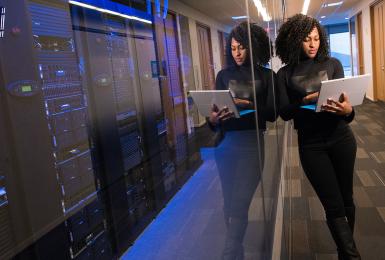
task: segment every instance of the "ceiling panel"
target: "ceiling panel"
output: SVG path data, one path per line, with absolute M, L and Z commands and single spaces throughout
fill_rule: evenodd
M 225 25 L 231 27 L 243 20 L 233 20 L 232 17 L 235 16 L 246 16 L 247 14 L 246 1 L 242 0 L 178 0 L 188 6 L 200 11 L 208 16 Z M 281 0 L 261 0 L 262 4 L 266 7 L 268 11 L 271 16 L 282 16 L 282 11 Z M 247 0 L 249 8 L 251 22 L 256 22 L 260 24 L 264 23 L 255 6 L 252 0 Z
M 178 0 L 181 2 L 209 16 L 226 26 L 232 27 L 233 26 L 241 20 L 234 21 L 231 17 L 234 16 L 241 16 L 246 15 L 246 2 L 242 0 Z M 308 12 L 308 15 L 319 19 L 323 25 L 332 24 L 343 23 L 347 21 L 345 18 L 349 16 L 354 6 L 359 3 L 359 0 L 344 0 L 342 5 L 333 7 L 323 7 L 324 4 L 329 3 L 338 2 L 338 0 L 311 0 Z M 266 6 L 270 15 L 279 19 L 282 17 L 282 9 L 281 0 L 261 0 L 262 4 Z M 285 0 L 286 4 L 286 17 L 289 17 L 302 11 L 303 0 Z M 252 0 L 247 0 L 249 5 L 250 15 L 252 21 L 262 24 L 263 22 L 261 18 L 258 14 L 257 10 Z M 325 19 L 320 17 L 325 16 Z
M 325 4 L 339 2 L 339 0 L 311 0 L 308 12 L 308 15 L 312 16 L 321 21 L 321 23 L 325 25 L 330 24 L 334 24 L 343 23 L 347 22 L 347 18 L 349 17 L 353 7 L 359 3 L 359 0 L 344 0 L 342 4 L 337 6 L 327 7 L 323 7 Z M 291 16 L 302 11 L 303 0 L 286 0 L 286 5 L 287 17 Z M 325 16 L 325 19 L 320 17 Z

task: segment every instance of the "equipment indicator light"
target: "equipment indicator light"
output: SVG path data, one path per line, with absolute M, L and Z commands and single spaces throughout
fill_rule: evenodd
M 30 85 L 25 85 L 21 86 L 21 92 L 25 93 L 28 92 L 32 92 L 32 86 Z

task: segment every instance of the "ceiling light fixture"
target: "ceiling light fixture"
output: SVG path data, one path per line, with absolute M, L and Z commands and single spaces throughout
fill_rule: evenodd
M 152 21 L 133 16 L 128 15 L 113 11 L 106 9 L 100 8 L 92 5 L 86 4 L 80 2 L 69 0 L 69 3 L 73 5 L 79 6 L 85 8 L 94 10 L 98 11 L 102 13 L 105 13 L 122 17 L 127 19 L 134 20 L 150 24 L 152 24 Z
M 301 13 L 304 15 L 305 15 L 307 14 L 310 3 L 310 0 L 304 0 L 302 11 Z
M 268 13 L 266 9 L 262 4 L 260 0 L 253 0 L 254 3 L 257 9 L 259 14 L 262 16 L 263 20 L 263 21 L 268 22 L 272 20 L 271 16 Z
M 249 17 L 247 16 L 233 16 L 232 18 L 233 20 L 246 19 Z
M 331 7 L 341 5 L 343 4 L 343 1 L 338 1 L 340 2 L 331 3 L 327 3 L 323 4 L 322 8 L 323 7 Z
M 322 19 L 326 17 L 327 16 L 321 16 L 320 18 Z

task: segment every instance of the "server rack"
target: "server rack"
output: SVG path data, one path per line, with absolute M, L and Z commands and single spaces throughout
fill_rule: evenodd
M 77 58 L 73 43 L 73 38 L 68 10 L 31 2 L 29 6 L 32 22 L 32 31 L 34 39 L 34 46 L 42 87 L 45 111 L 48 121 L 48 127 L 52 140 L 55 163 L 59 183 L 60 183 L 63 197 L 62 201 L 63 209 L 65 213 L 88 199 L 94 199 L 96 195 L 96 188 L 93 173 L 87 128 L 87 107 L 78 66 Z
M 5 145 L 1 151 L 1 157 L 6 195 L 6 199 L 2 207 L 5 229 L 2 229 L 2 236 L 6 237 L 9 243 L 2 243 L 2 249 L 0 258 L 8 258 L 29 245 L 52 229 L 64 220 L 61 199 L 62 195 L 57 180 L 51 142 L 43 105 L 43 96 L 32 45 L 33 39 L 28 8 L 24 1 L 1 1 L 0 5 L 4 11 L 5 24 L 4 33 L 0 43 L 1 85 L 1 118 L 2 122 L 0 131 Z M 24 19 L 19 19 L 20 15 Z M 40 213 L 44 211 L 44 216 Z
M 6 88 L 3 96 L 5 117 L 6 135 L 9 140 L 8 150 L 2 154 L 2 158 L 12 157 L 6 173 L 9 205 L 8 226 L 4 220 L 5 228 L 10 228 L 9 241 L 15 242 L 2 253 L 2 257 L 7 258 L 21 251 L 17 257 L 22 258 L 35 254 L 40 257 L 61 259 L 74 258 L 91 248 L 94 254 L 106 259 L 110 259 L 111 253 L 109 242 L 102 242 L 106 232 L 106 224 L 103 207 L 96 193 L 98 186 L 95 181 L 89 145 L 88 130 L 87 101 L 81 81 L 76 53 L 74 47 L 68 4 L 62 1 L 18 1 L 1 3 L 8 11 L 8 22 L 12 29 L 5 32 L 5 38 L 2 44 L 2 79 Z M 59 237 L 61 241 L 52 249 L 50 241 L 57 241 Z M 21 13 L 25 14 L 21 20 L 16 16 Z
M 10 149 L 1 150 L 1 159 L 17 154 L 9 167 L 20 178 L 12 179 L 3 186 L 3 180 L 8 178 L 7 173 L 0 180 L 0 218 L 26 224 L 15 230 L 5 228 L 0 235 L 0 240 L 6 237 L 9 243 L 1 243 L 5 247 L 3 256 L 20 252 L 17 257 L 21 259 L 34 256 L 43 259 L 113 259 L 126 250 L 136 237 L 183 183 L 183 179 L 192 174 L 193 169 L 188 162 L 189 153 L 194 154 L 194 163 L 199 162 L 199 157 L 191 139 L 187 140 L 186 119 L 179 68 L 176 35 L 171 35 L 168 54 L 161 58 L 154 38 L 167 37 L 167 32 L 159 36 L 156 32 L 155 26 L 133 21 L 75 6 L 69 7 L 67 1 L 57 0 L 25 0 L 5 4 L 12 13 L 24 11 L 23 26 L 12 31 L 13 41 L 2 46 L 2 50 L 14 54 L 23 49 L 19 56 L 5 55 L 0 61 L 17 65 L 23 59 L 29 63 L 20 69 L 24 73 L 2 66 L 1 81 L 7 86 L 6 93 L 1 92 L 2 106 L 5 110 L 4 125 L 11 126 L 2 135 L 11 137 Z M 43 187 L 39 194 L 50 194 L 51 198 L 45 198 L 51 208 L 49 215 L 42 204 L 35 208 L 36 196 L 20 197 L 21 191 L 14 188 L 23 182 L 23 193 L 32 191 L 27 166 L 37 173 L 40 183 L 35 180 L 35 188 Z M 7 210 L 8 197 L 21 202 L 18 209 Z M 37 147 L 40 152 L 26 164 L 21 159 Z M 23 130 L 16 127 L 27 115 L 30 119 L 23 123 Z M 20 142 L 36 146 L 21 150 Z M 24 215 L 25 219 L 14 217 L 21 212 L 34 213 Z M 172 106 L 168 107 L 167 93 L 171 93 Z M 31 143 L 32 136 L 37 134 L 40 138 Z M 146 52 L 139 51 L 143 46 L 147 47 Z M 43 215 L 41 222 L 33 221 Z M 27 169 L 19 171 L 20 164 Z M 169 85 L 163 85 L 162 81 L 169 81 Z M 2 165 L 0 160 L 0 175 L 2 175 Z M 56 245 L 51 241 L 63 241 Z
M 146 184 L 147 168 L 142 166 L 144 155 L 143 141 L 144 137 L 141 119 L 141 110 L 139 100 L 137 84 L 135 80 L 136 69 L 133 60 L 132 47 L 127 40 L 127 25 L 124 19 L 108 16 L 98 12 L 81 8 L 73 7 L 73 21 L 79 53 L 84 60 L 85 72 L 85 81 L 89 89 L 90 105 L 96 124 L 92 127 L 95 134 L 96 148 L 103 162 L 99 170 L 103 175 L 101 179 L 102 191 L 106 203 L 110 205 L 109 222 L 117 252 L 123 252 L 133 238 L 133 227 L 141 218 L 152 210 L 152 204 L 147 187 L 151 187 L 151 183 Z M 112 151 L 115 156 L 111 156 Z
M 52 137 L 53 151 L 57 173 L 58 182 L 61 187 L 63 212 L 70 217 L 64 222 L 69 232 L 71 258 L 75 258 L 79 255 L 97 255 L 102 258 L 110 257 L 110 243 L 105 239 L 106 231 L 106 223 L 103 212 L 103 208 L 96 192 L 98 188 L 95 178 L 92 163 L 88 132 L 88 115 L 86 94 L 81 78 L 71 24 L 71 19 L 68 6 L 64 6 L 59 0 L 46 2 L 30 2 L 29 7 L 32 23 L 32 30 L 40 79 L 41 79 L 45 110 L 48 121 L 48 128 Z
M 11 228 L 10 216 L 9 205 L 7 194 L 6 181 L 6 172 L 8 171 L 7 166 L 9 155 L 6 153 L 8 152 L 6 148 L 8 146 L 4 127 L 0 127 L 0 143 L 2 144 L 0 147 L 0 223 L 2 223 L 2 227 L 0 230 L 0 255 L 5 256 L 9 255 L 8 251 L 11 251 L 15 243 Z M 0 126 L 4 126 L 5 122 L 4 113 L 0 113 Z M 0 92 L 0 108 L 4 108 L 3 99 L 3 93 Z M 2 75 L 0 75 L 0 82 L 3 82 Z

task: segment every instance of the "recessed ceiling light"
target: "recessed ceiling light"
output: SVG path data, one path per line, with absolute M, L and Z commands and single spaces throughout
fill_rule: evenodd
M 310 0 L 304 0 L 302 11 L 301 13 L 305 15 L 307 14 L 310 3 Z
M 326 17 L 327 16 L 321 16 L 320 18 L 322 19 Z
M 268 22 L 272 20 L 272 19 L 267 10 L 263 5 L 261 1 L 262 0 L 253 0 L 255 6 L 256 6 L 258 13 L 262 16 L 263 20 L 264 21 Z
M 347 17 L 344 18 L 347 20 L 349 20 L 349 18 Z
M 246 19 L 249 17 L 247 16 L 233 16 L 232 19 L 235 20 L 242 19 Z
M 323 7 L 330 7 L 335 6 L 342 5 L 343 1 L 338 1 L 340 2 L 328 3 L 323 4 L 322 8 Z

